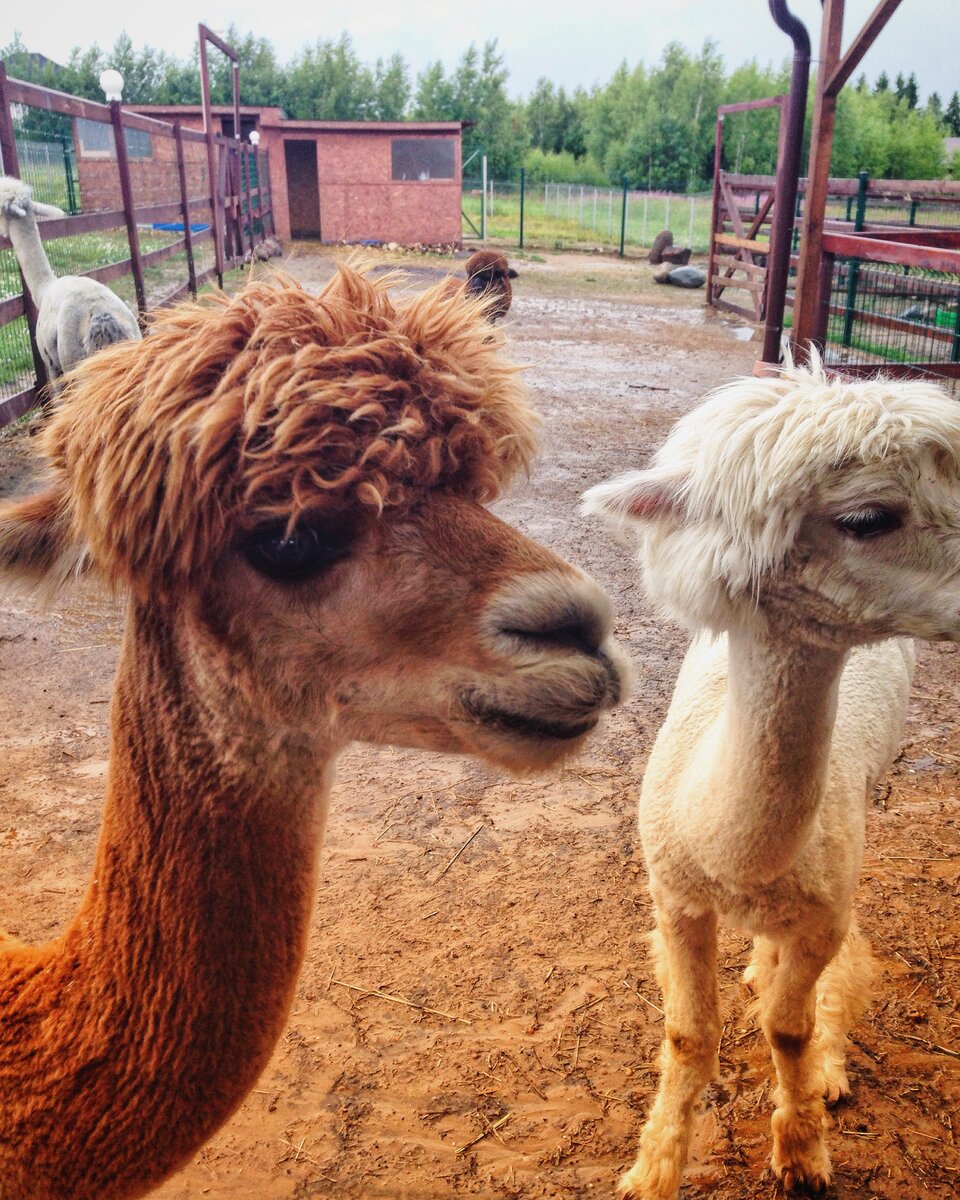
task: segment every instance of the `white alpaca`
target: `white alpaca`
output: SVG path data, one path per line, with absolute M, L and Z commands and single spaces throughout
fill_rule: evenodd
M 93 279 L 72 275 L 56 277 L 44 250 L 37 226 L 37 219 L 65 216 L 63 210 L 32 200 L 30 186 L 16 178 L 0 176 L 0 235 L 9 238 L 38 312 L 36 335 L 39 351 L 52 382 L 98 349 L 115 342 L 141 339 L 141 333 L 137 320 L 124 303 L 108 287 Z
M 639 823 L 658 926 L 653 942 L 666 1013 L 659 1091 L 641 1136 L 638 1160 L 620 1182 L 624 1197 L 675 1200 L 687 1155 L 694 1104 L 717 1068 L 720 1021 L 716 958 L 716 922 L 722 917 L 756 938 L 749 976 L 758 991 L 761 1026 L 771 1048 L 778 1081 L 771 1162 L 785 1189 L 821 1192 L 831 1180 L 823 1104 L 849 1093 L 844 1064 L 847 1031 L 867 1004 L 871 956 L 850 912 L 863 849 L 866 799 L 896 753 L 906 709 L 913 662 L 912 644 L 891 635 L 960 640 L 960 407 L 934 385 L 883 381 L 830 383 L 817 365 L 813 370 L 787 369 L 777 379 L 744 379 L 723 389 L 678 423 L 650 468 L 596 487 L 586 494 L 586 510 L 640 525 L 644 582 L 653 599 L 700 633 L 690 647 L 643 779 Z

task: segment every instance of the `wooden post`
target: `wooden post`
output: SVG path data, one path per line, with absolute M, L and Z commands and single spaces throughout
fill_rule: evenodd
M 141 317 L 145 314 L 147 308 L 132 188 L 121 106 L 119 100 L 111 100 L 109 104 L 114 135 L 115 146 L 130 256 L 138 309 Z
M 808 348 L 815 343 L 822 302 L 820 288 L 822 276 L 819 269 L 823 246 L 824 219 L 828 189 L 837 96 L 828 94 L 826 85 L 839 63 L 845 0 L 823 0 L 823 16 L 816 92 L 813 115 L 807 185 L 802 226 L 791 343 L 795 362 L 806 362 Z
M 0 153 L 5 174 L 19 178 L 19 162 L 10 108 L 6 93 L 6 82 L 7 76 L 4 63 L 0 60 Z M 48 377 L 45 366 L 39 351 L 36 335 L 37 310 L 21 271 L 21 286 L 38 392 L 48 383 Z
M 716 261 L 714 235 L 719 232 L 720 208 L 720 176 L 722 156 L 724 117 L 723 113 L 718 113 L 715 132 L 713 187 L 708 255 L 708 265 L 706 291 L 706 305 L 713 305 L 715 299 L 714 288 L 715 262 Z
M 196 274 L 192 242 L 192 237 L 189 206 L 189 197 L 186 179 L 184 150 L 180 120 L 175 120 L 174 125 L 174 136 L 176 151 L 182 217 L 184 225 L 185 247 L 187 261 L 188 283 L 190 294 L 195 298 L 197 294 Z
M 252 192 L 250 162 L 251 154 L 256 153 L 240 143 L 241 161 L 241 173 L 245 173 L 245 187 L 247 202 L 247 215 L 249 231 L 249 249 L 252 264 L 255 245 L 254 222 Z

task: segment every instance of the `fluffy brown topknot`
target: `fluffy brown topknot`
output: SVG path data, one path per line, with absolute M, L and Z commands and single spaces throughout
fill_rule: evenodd
M 361 506 L 371 512 L 408 507 L 436 488 L 482 502 L 490 500 L 532 456 L 534 420 L 514 366 L 504 362 L 479 305 L 457 302 L 442 286 L 398 301 L 387 293 L 392 280 L 376 280 L 343 265 L 318 297 L 311 296 L 289 277 L 253 282 L 232 298 L 221 294 L 159 313 L 143 343 L 122 343 L 86 361 L 66 380 L 62 398 L 43 438 L 75 536 L 86 545 L 97 572 L 113 583 L 144 588 L 176 588 L 201 577 L 239 532 L 270 522 L 294 524 L 307 513 L 317 521 Z

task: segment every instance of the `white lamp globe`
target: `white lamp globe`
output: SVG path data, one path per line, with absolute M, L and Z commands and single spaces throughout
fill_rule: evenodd
M 249 135 L 249 143 L 256 148 L 259 144 L 261 137 L 260 133 L 256 130 L 252 130 Z
M 124 84 L 124 79 L 120 72 L 114 69 L 107 69 L 100 74 L 99 81 L 100 86 L 104 92 L 107 101 L 120 101 L 122 97 L 122 91 Z

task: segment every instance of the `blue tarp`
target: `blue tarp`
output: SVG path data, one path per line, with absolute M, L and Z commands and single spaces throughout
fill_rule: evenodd
M 181 222 L 164 222 L 160 223 L 153 223 L 151 227 L 155 230 L 177 232 L 184 232 L 184 224 Z M 195 233 L 207 230 L 210 226 L 207 224 L 199 223 L 195 224 L 191 223 L 190 228 L 191 232 Z

